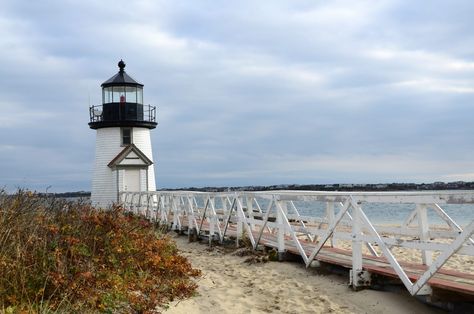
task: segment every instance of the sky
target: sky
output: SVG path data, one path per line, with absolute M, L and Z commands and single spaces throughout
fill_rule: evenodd
M 118 72 L 117 61 L 124 59 L 127 73 L 144 85 L 144 102 L 157 106 L 158 127 L 151 132 L 157 188 L 288 184 L 421 182 L 474 180 L 474 36 L 473 1 L 210 1 L 180 1 L 62 0 L 52 1 L 0 0 L 0 187 L 9 190 L 23 188 L 41 191 L 90 191 L 95 149 L 95 130 L 89 129 L 89 105 L 101 104 L 101 83 Z

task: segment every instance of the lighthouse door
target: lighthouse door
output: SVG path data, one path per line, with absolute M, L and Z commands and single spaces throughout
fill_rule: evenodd
M 124 172 L 124 191 L 132 191 L 137 192 L 141 190 L 140 187 L 140 169 L 126 169 Z

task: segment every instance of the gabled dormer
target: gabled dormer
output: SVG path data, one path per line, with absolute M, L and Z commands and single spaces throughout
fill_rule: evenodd
M 154 163 L 144 154 L 144 153 L 133 144 L 129 144 L 113 159 L 107 166 L 113 169 L 122 168 L 143 168 L 145 169 Z

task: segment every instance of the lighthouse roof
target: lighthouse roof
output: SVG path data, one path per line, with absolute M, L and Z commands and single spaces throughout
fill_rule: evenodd
M 125 65 L 125 61 L 124 63 L 122 59 L 118 64 L 119 68 L 120 69 L 118 73 L 100 85 L 103 87 L 118 86 L 139 86 L 143 87 L 143 84 L 139 83 L 136 81 L 124 71 Z

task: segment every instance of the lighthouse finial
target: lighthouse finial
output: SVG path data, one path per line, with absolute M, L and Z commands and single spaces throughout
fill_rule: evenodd
M 120 70 L 120 72 L 124 72 L 124 69 L 126 65 L 124 61 L 122 59 L 118 62 L 118 66 Z

